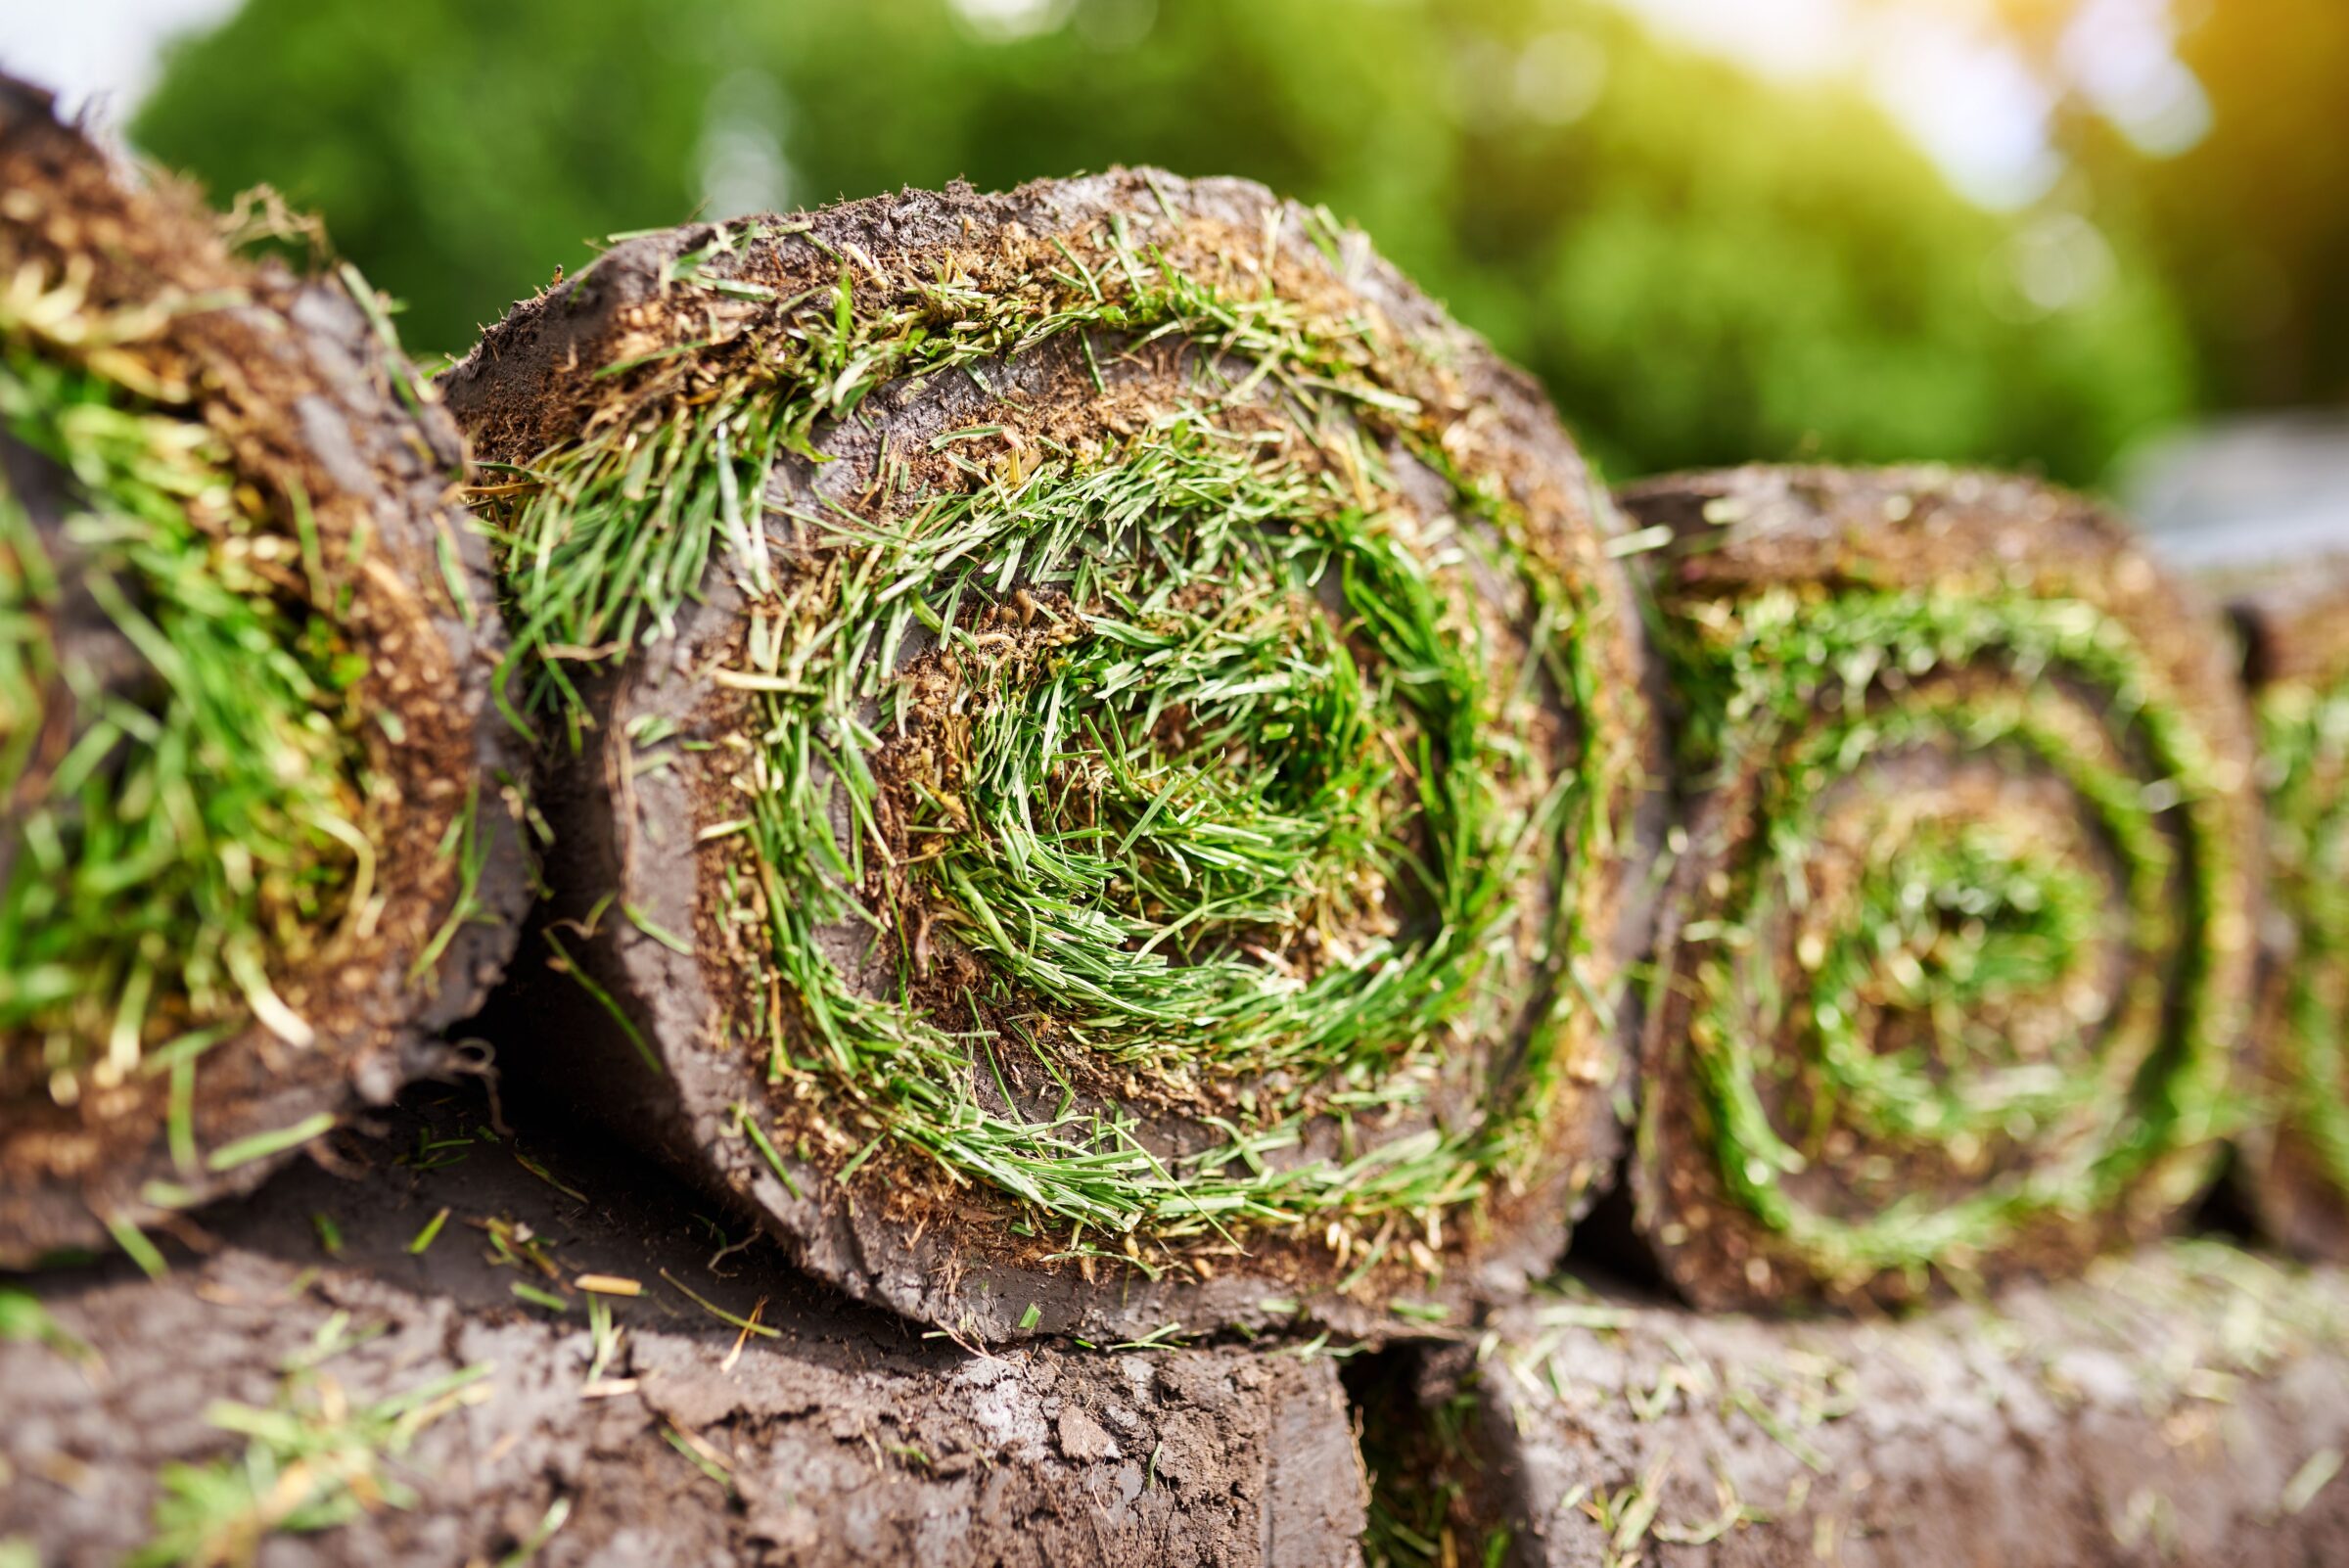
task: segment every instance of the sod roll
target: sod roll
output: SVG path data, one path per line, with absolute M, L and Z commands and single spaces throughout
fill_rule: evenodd
M 2022 1270 L 2061 1273 L 2103 1246 L 2155 1229 L 2199 1191 L 2239 1105 L 2234 1061 L 2247 1023 L 2257 835 L 2248 730 L 2221 622 L 2154 567 L 2121 524 L 2078 498 L 2027 482 L 1942 470 L 1749 469 L 1643 484 L 1619 498 L 1650 534 L 1671 675 L 1681 705 L 1687 833 L 1667 898 L 1632 1178 L 1638 1226 L 1672 1283 L 1700 1306 L 1900 1300 Z
M 2267 889 L 2255 1035 L 2261 1112 L 2241 1137 L 2240 1183 L 2259 1223 L 2281 1244 L 2305 1256 L 2349 1260 L 2349 559 L 2334 555 L 2284 565 L 2203 568 L 2214 589 L 2225 595 L 2241 633 L 2257 733 L 2265 813 Z
M 555 748 L 554 979 L 517 1011 L 567 1086 L 699 1174 L 749 1193 L 807 1268 L 859 1295 L 971 1335 L 1072 1331 L 1102 1337 L 1309 1316 L 1367 1334 L 1429 1319 L 1543 1268 L 1616 1149 L 1624 961 L 1638 943 L 1649 737 L 1637 622 L 1610 547 L 1609 507 L 1538 392 L 1331 221 L 1244 183 L 1133 171 L 982 196 L 961 188 L 635 238 L 509 317 L 445 380 L 449 402 L 490 465 L 487 503 L 520 651 L 514 698 Z
M 2193 1563 L 2200 1568 L 2293 1568 L 2335 1561 L 2349 1527 L 2349 1283 L 2336 1268 L 2300 1273 L 2222 1244 L 2171 1242 L 2094 1265 L 2086 1279 L 2016 1286 L 1990 1305 L 1944 1306 L 1896 1322 L 1788 1322 L 1692 1313 L 1606 1291 L 1515 1306 L 1491 1322 L 1481 1347 L 1438 1354 L 1420 1374 L 1426 1421 L 1411 1438 L 1384 1434 L 1375 1453 L 1370 1561 L 1399 1568 L 1441 1562 L 1665 1568 L 2058 1568 Z
M 484 547 L 455 497 L 460 462 L 454 429 L 414 383 L 356 278 L 308 281 L 232 256 L 205 212 L 179 191 L 137 184 L 52 114 L 46 95 L 0 77 L 0 1261 L 116 1236 L 139 1251 L 138 1226 L 217 1192 L 245 1188 L 361 1101 L 384 1100 L 434 1057 L 429 1032 L 474 1007 L 511 948 L 526 887 L 499 775 L 526 757 L 489 704 L 501 634 Z
M 494 1129 L 480 1097 L 436 1090 L 382 1119 L 379 1138 L 335 1133 L 336 1168 L 290 1171 L 250 1199 L 202 1215 L 214 1245 L 153 1281 L 116 1263 L 0 1282 L 0 1542 L 56 1568 L 121 1564 L 785 1564 L 1024 1568 L 1142 1563 L 1317 1568 L 1357 1561 L 1364 1488 L 1333 1361 L 1222 1348 L 1090 1355 L 1060 1347 L 977 1356 L 797 1277 L 749 1227 L 714 1232 L 695 1198 L 597 1143 Z

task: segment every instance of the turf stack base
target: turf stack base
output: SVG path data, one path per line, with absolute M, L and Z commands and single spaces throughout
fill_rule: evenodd
M 1765 1322 L 1741 1315 L 1703 1316 L 1604 1292 L 1552 1297 L 1503 1314 L 1483 1344 L 1435 1354 L 1419 1370 L 1425 1430 L 1375 1453 L 1373 1559 L 1565 1565 L 1845 1565 L 1849 1568 L 2189 1563 L 2207 1567 L 2341 1562 L 2349 1548 L 2349 1481 L 2338 1478 L 2349 1425 L 2349 1284 L 2338 1269 L 2300 1274 L 2216 1242 L 2178 1242 L 2099 1265 L 2085 1281 L 2015 1287 L 1992 1306 L 1950 1306 L 1904 1321 Z
M 478 1100 L 444 1091 L 389 1116 L 377 1140 L 338 1134 L 335 1174 L 306 1163 L 236 1208 L 198 1215 L 210 1229 L 158 1280 L 113 1263 L 0 1283 L 0 1544 L 26 1543 L 44 1565 L 113 1564 L 150 1545 L 156 1561 L 248 1561 L 331 1563 L 1281 1563 L 1303 1568 L 1358 1560 L 1364 1489 L 1333 1362 L 1233 1349 L 1103 1352 L 1031 1348 L 986 1358 L 829 1298 L 782 1268 L 770 1242 L 736 1247 L 672 1190 L 618 1173 L 595 1150 L 493 1133 Z

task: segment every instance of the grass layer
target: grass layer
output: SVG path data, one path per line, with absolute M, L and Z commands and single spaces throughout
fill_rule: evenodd
M 140 1070 L 187 1073 L 199 1053 L 255 1018 L 292 1043 L 308 1043 L 310 1028 L 278 997 L 270 977 L 305 963 L 354 903 L 365 904 L 368 861 L 366 761 L 353 690 L 368 665 L 336 628 L 337 597 L 322 587 L 316 533 L 283 529 L 235 479 L 224 445 L 192 412 L 189 390 L 135 375 L 126 359 L 74 348 L 116 341 L 127 324 L 85 312 L 70 287 L 29 292 L 21 285 L 0 301 L 0 429 L 68 476 L 65 517 L 39 521 L 0 485 L 0 779 L 18 847 L 0 890 L 0 1037 L 12 1084 L 39 1082 L 63 1101 Z

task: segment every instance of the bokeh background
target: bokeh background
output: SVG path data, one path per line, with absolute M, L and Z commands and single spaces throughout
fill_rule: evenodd
M 1349 218 L 1503 351 L 1536 371 L 1610 475 L 1751 458 L 1954 458 L 2020 467 L 2173 507 L 2228 464 L 2307 493 L 2344 449 L 2338 412 L 2349 405 L 2349 0 L 241 0 L 30 2 L 0 29 L 0 63 L 58 81 L 143 153 L 195 173 L 220 199 L 262 180 L 323 214 L 336 246 L 406 305 L 405 334 L 420 350 L 462 351 L 478 329 L 616 232 L 966 178 L 985 188 L 1124 161 L 1253 176 Z

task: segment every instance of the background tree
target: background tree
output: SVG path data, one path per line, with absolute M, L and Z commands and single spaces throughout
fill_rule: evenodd
M 1471 324 L 1546 380 L 1572 422 L 1614 473 L 1795 453 L 1857 459 L 1933 456 L 2021 465 L 2091 482 L 2131 439 L 2184 417 L 2198 400 L 2191 338 L 2168 284 L 2142 249 L 2066 209 L 2005 217 L 1973 207 L 1855 89 L 1775 84 L 1666 44 L 1597 0 L 870 0 L 850 7 L 804 0 L 524 0 L 486 9 L 454 0 L 252 0 L 218 31 L 181 46 L 134 130 L 147 149 L 226 190 L 266 176 L 324 212 L 341 246 L 412 307 L 411 336 L 453 350 L 516 296 L 588 257 L 590 236 L 751 206 L 810 203 L 965 175 L 984 187 L 1127 161 L 1251 175 L 1352 218 Z
M 2127 208 L 2183 302 L 2195 344 L 2204 400 L 2217 407 L 2349 403 L 2349 7 L 2332 0 L 2204 0 L 2181 30 L 2180 52 L 2211 102 L 2208 134 L 2174 159 L 2147 159 L 2096 120 L 2081 116 L 2069 131 L 2098 188 Z

